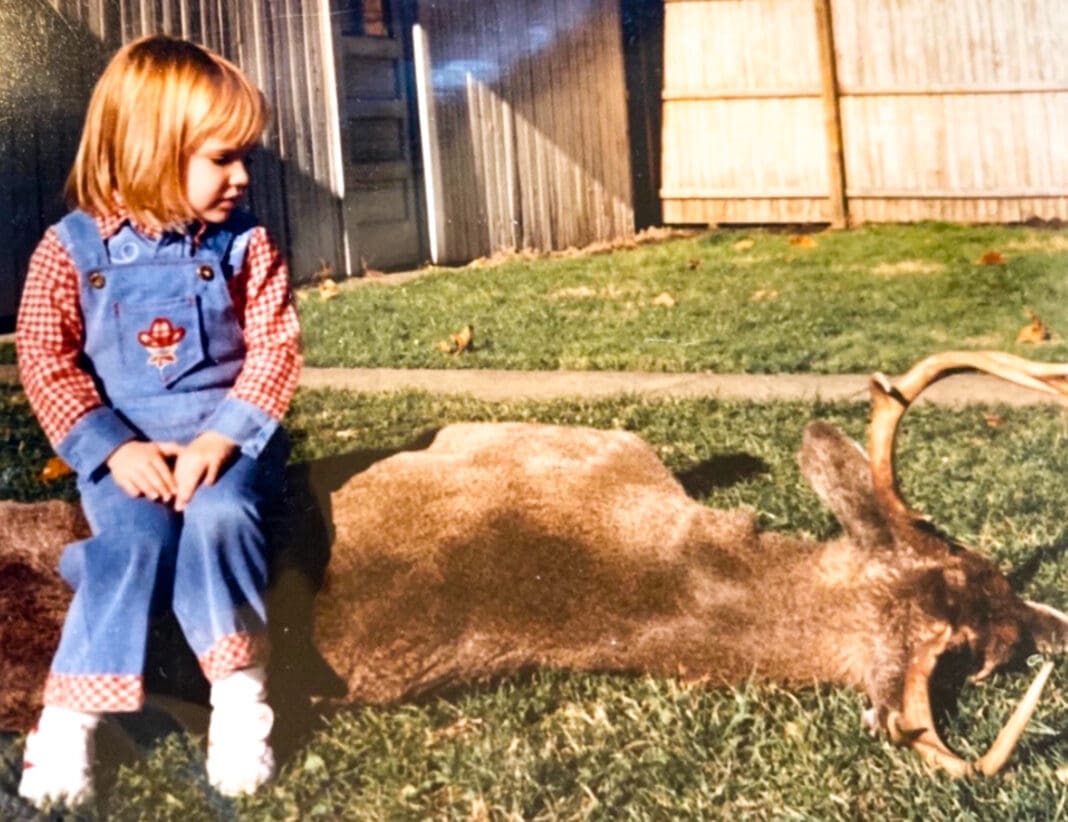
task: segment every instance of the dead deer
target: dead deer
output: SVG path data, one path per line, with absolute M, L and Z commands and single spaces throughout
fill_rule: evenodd
M 979 679 L 1035 650 L 1060 652 L 1068 639 L 1068 617 L 1048 607 L 1021 601 L 993 563 L 939 533 L 904 503 L 895 487 L 892 448 L 899 418 L 924 387 L 952 370 L 977 369 L 1047 392 L 1065 393 L 1068 366 L 1047 366 L 997 353 L 942 354 L 921 362 L 895 384 L 880 374 L 872 378 L 871 460 L 831 424 L 809 424 L 799 453 L 803 474 L 843 527 L 843 536 L 823 544 L 758 529 L 752 512 L 713 510 L 689 498 L 649 445 L 631 433 L 520 423 L 464 424 L 445 427 L 425 450 L 396 454 L 350 479 L 332 496 L 334 544 L 325 584 L 316 604 L 315 638 L 326 659 L 346 682 L 349 700 L 388 703 L 440 687 L 542 666 L 587 671 L 633 671 L 736 684 L 753 677 L 792 684 L 833 683 L 861 689 L 873 703 L 865 722 L 952 774 L 994 773 L 1004 764 L 1024 727 L 1049 666 L 991 750 L 976 763 L 965 762 L 941 742 L 928 700 L 930 679 L 941 656 L 950 652 L 968 654 Z
M 989 752 L 975 763 L 963 761 L 939 737 L 932 715 L 929 690 L 937 662 L 947 653 L 969 659 L 977 680 L 1033 651 L 1062 652 L 1068 641 L 1068 617 L 1052 608 L 1019 599 L 995 564 L 940 533 L 906 505 L 896 490 L 893 467 L 895 433 L 903 413 L 927 385 L 952 372 L 974 368 L 1048 393 L 1068 393 L 1068 365 L 1043 365 L 991 351 L 937 355 L 921 362 L 895 383 L 875 374 L 868 460 L 861 449 L 827 422 L 809 424 L 799 452 L 803 475 L 844 528 L 841 537 L 822 543 L 758 529 L 751 510 L 713 510 L 689 498 L 649 445 L 631 433 L 523 423 L 461 424 L 444 427 L 427 447 L 377 460 L 342 482 L 313 483 L 334 489 L 328 501 L 332 545 L 324 579 L 305 580 L 284 566 L 275 577 L 281 598 L 303 586 L 315 590 L 312 638 L 342 683 L 343 697 L 360 703 L 390 703 L 449 686 L 505 676 L 540 665 L 582 671 L 643 672 L 730 685 L 755 678 L 797 685 L 829 683 L 861 689 L 872 701 L 864 723 L 953 775 L 996 773 L 1010 757 L 1052 665 L 1048 662 Z M 31 520 L 23 519 L 24 534 L 12 529 L 11 508 L 0 511 L 3 554 L 27 556 Z M 276 673 L 306 675 L 306 668 L 283 652 L 275 654 Z M 0 673 L 6 669 L 10 642 L 0 642 Z M 274 622 L 282 641 L 294 623 Z M 49 530 L 57 546 L 67 538 L 56 527 Z M 296 508 L 302 537 L 311 540 Z M 23 672 L 23 690 L 35 682 Z

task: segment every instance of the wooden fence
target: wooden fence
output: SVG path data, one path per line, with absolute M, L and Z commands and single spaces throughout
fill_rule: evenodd
M 937 219 L 972 222 L 1016 222 L 1034 217 L 1068 219 L 1068 20 L 1068 3 L 1060 0 L 667 0 L 665 11 L 665 79 L 663 97 L 662 201 L 666 223 L 903 221 Z
M 341 217 L 341 163 L 336 106 L 330 6 L 325 0 L 34 0 L 15 12 L 0 4 L 0 68 L 12 92 L 0 99 L 0 225 L 11 225 L 13 238 L 0 261 L 0 318 L 13 315 L 26 261 L 43 230 L 66 210 L 61 200 L 62 182 L 73 158 L 91 88 L 110 54 L 122 44 L 147 33 L 165 33 L 198 41 L 236 61 L 266 94 L 274 113 L 264 146 L 251 165 L 250 206 L 287 251 L 294 279 L 305 280 L 325 262 L 344 272 L 346 250 Z
M 419 4 L 419 23 L 426 33 L 427 82 L 432 100 L 427 116 L 430 134 L 424 134 L 424 167 L 431 180 L 433 221 L 431 242 L 438 260 L 467 260 L 503 249 L 558 249 L 620 238 L 633 233 L 634 222 L 619 0 L 470 0 Z

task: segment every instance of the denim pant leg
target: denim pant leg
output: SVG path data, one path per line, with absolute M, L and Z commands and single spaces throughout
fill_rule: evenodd
M 150 618 L 159 607 L 159 582 L 170 575 L 178 542 L 180 518 L 167 506 L 142 498 L 129 498 L 108 475 L 96 481 L 79 483 L 84 508 L 94 536 L 65 548 L 59 570 L 74 591 L 45 691 L 45 703 L 85 711 L 137 711 L 143 703 L 143 671 Z
M 275 438 L 256 460 L 242 454 L 225 469 L 214 485 L 199 487 L 186 509 L 176 559 L 173 595 L 173 611 L 208 680 L 213 682 L 238 669 L 266 662 L 266 594 L 270 569 L 270 528 L 282 507 L 285 460 L 289 449 L 283 434 Z

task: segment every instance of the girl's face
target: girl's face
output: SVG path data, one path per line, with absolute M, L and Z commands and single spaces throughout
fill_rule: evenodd
M 207 223 L 222 223 L 228 218 L 247 187 L 249 179 L 245 164 L 248 149 L 238 148 L 214 138 L 209 138 L 189 157 L 186 180 L 186 196 L 196 218 Z

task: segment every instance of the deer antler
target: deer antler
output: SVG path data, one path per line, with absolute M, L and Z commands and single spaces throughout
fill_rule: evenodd
M 947 626 L 942 633 L 922 644 L 910 659 L 905 682 L 902 714 L 889 717 L 888 724 L 892 738 L 909 745 L 930 765 L 944 770 L 956 777 L 968 776 L 975 773 L 991 776 L 999 772 L 1012 754 L 1035 710 L 1042 692 L 1053 668 L 1053 661 L 1045 662 L 1007 723 L 1002 728 L 986 753 L 972 764 L 950 750 L 938 734 L 931 712 L 929 689 L 930 677 L 939 658 L 949 645 L 953 629 Z
M 896 526 L 906 525 L 915 532 L 915 524 L 924 520 L 922 516 L 912 511 L 898 493 L 893 465 L 895 436 L 898 424 L 910 405 L 928 386 L 949 374 L 972 370 L 983 372 L 1020 385 L 1053 395 L 1068 395 L 1068 364 L 1035 362 L 1002 352 L 984 351 L 980 352 L 945 352 L 926 357 L 893 383 L 884 375 L 876 372 L 870 380 L 872 413 L 869 437 L 869 449 L 874 493 L 882 509 Z M 921 544 L 924 540 L 923 533 L 913 533 Z
M 869 452 L 874 493 L 892 528 L 918 548 L 942 543 L 920 525 L 925 519 L 909 508 L 898 492 L 893 466 L 895 437 L 898 425 L 908 408 L 929 385 L 950 374 L 971 370 L 983 372 L 1047 394 L 1068 395 L 1068 364 L 1039 363 L 1001 352 L 945 352 L 923 359 L 893 383 L 884 375 L 876 372 L 871 379 L 872 416 L 869 437 Z M 937 662 L 952 642 L 953 630 L 948 625 L 943 632 L 921 644 L 914 652 L 906 671 L 902 714 L 891 716 L 888 725 L 892 738 L 909 745 L 927 762 L 956 776 L 978 773 L 993 775 L 1001 769 L 1013 751 L 1037 705 L 1039 697 L 1052 668 L 1052 662 L 1044 665 L 1014 713 L 987 752 L 974 763 L 967 762 L 951 751 L 938 735 L 931 712 L 928 684 Z

